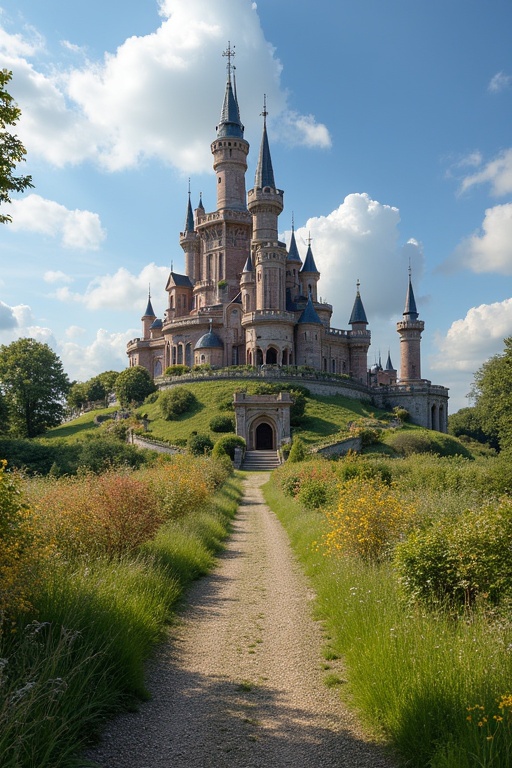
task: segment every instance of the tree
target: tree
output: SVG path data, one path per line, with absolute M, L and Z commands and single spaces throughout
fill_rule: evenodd
M 150 375 L 146 368 L 142 366 L 133 366 L 122 371 L 117 377 L 115 385 L 115 391 L 117 399 L 122 406 L 127 406 L 132 403 L 141 404 L 147 396 L 156 390 L 156 388 Z
M 512 337 L 508 337 L 504 341 L 505 348 L 503 353 L 494 356 L 485 362 L 475 374 L 471 395 L 476 399 L 476 406 L 482 428 L 488 435 L 497 435 L 499 446 L 501 450 L 512 448 Z
M 495 428 L 491 434 L 483 428 L 479 407 L 467 407 L 461 409 L 448 417 L 448 433 L 456 437 L 460 438 L 465 436 L 473 440 L 490 446 L 495 449 L 499 449 L 499 444 Z
M 20 437 L 33 437 L 44 432 L 48 428 L 60 424 L 65 412 L 65 398 L 70 385 L 69 380 L 63 369 L 60 359 L 47 344 L 41 343 L 29 338 L 22 338 L 6 346 L 0 346 L 0 388 L 5 398 L 9 414 L 11 432 Z
M 33 186 L 31 176 L 14 176 L 16 165 L 25 159 L 26 150 L 19 138 L 8 131 L 6 127 L 15 125 L 21 116 L 21 111 L 7 91 L 6 86 L 12 78 L 12 73 L 4 68 L 0 73 L 0 203 L 11 203 L 11 192 L 22 192 L 26 189 Z M 0 214 L 0 223 L 5 223 L 11 221 L 11 217 L 6 214 Z

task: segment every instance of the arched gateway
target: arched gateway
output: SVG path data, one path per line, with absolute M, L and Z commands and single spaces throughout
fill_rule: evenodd
M 274 439 L 274 431 L 271 425 L 266 422 L 262 422 L 255 428 L 255 450 L 275 450 Z
M 236 422 L 236 433 L 245 439 L 247 450 L 278 450 L 283 443 L 290 442 L 290 409 L 292 402 L 291 395 L 287 392 L 281 392 L 277 394 L 255 395 L 240 392 L 234 394 L 234 403 Z

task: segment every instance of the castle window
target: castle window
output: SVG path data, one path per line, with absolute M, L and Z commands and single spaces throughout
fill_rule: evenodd
M 223 279 L 224 275 L 223 274 L 223 255 L 221 252 L 218 257 L 218 274 L 219 280 Z

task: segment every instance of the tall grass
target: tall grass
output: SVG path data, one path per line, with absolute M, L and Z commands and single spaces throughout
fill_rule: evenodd
M 155 644 L 162 638 L 177 601 L 190 581 L 211 568 L 214 558 L 229 530 L 241 494 L 239 478 L 232 477 L 206 499 L 200 509 L 180 510 L 178 517 L 171 517 L 151 540 L 114 557 L 109 551 L 91 556 L 58 556 L 58 541 L 55 557 L 47 562 L 45 573 L 29 596 L 32 609 L 19 616 L 14 632 L 0 633 L 0 763 L 3 768 L 61 768 L 84 763 L 77 758 L 78 750 L 88 742 L 108 716 L 119 709 L 135 706 L 138 700 L 147 696 L 144 684 L 144 663 Z M 201 474 L 209 480 L 204 461 Z
M 512 626 L 509 620 L 477 609 L 462 616 L 413 607 L 404 602 L 394 573 L 389 563 L 368 564 L 356 557 L 327 557 L 319 545 L 325 532 L 324 518 L 321 513 L 305 509 L 298 501 L 285 496 L 274 481 L 264 488 L 267 501 L 283 523 L 317 593 L 317 609 L 331 636 L 331 651 L 344 657 L 347 666 L 348 688 L 345 694 L 368 724 L 383 734 L 405 765 L 417 768 L 505 768 L 510 766 L 512 753 L 512 699 L 507 698 L 512 686 Z

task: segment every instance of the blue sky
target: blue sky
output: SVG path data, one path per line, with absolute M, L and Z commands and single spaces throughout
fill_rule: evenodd
M 450 388 L 450 411 L 465 407 L 474 372 L 488 357 L 503 350 L 503 338 L 512 334 L 512 4 L 507 0 L 300 0 L 122 0 L 64 3 L 53 0 L 0 0 L 0 65 L 14 72 L 9 88 L 24 113 L 16 129 L 28 152 L 22 172 L 32 174 L 35 188 L 16 198 L 9 209 L 14 221 L 0 229 L 0 344 L 28 335 L 52 345 L 72 379 L 84 380 L 106 369 L 126 367 L 125 342 L 138 335 L 150 283 L 154 311 L 161 317 L 166 305 L 165 282 L 172 261 L 177 272 L 184 269 L 178 237 L 184 225 L 189 177 L 194 206 L 202 193 L 206 210 L 214 209 L 216 193 L 210 153 L 224 93 L 226 60 L 221 55 L 229 40 L 236 47 L 237 87 L 245 135 L 251 144 L 247 188 L 252 186 L 260 137 L 263 94 L 267 95 L 269 137 L 277 186 L 285 190 L 285 209 L 280 218 L 281 234 L 288 242 L 293 212 L 299 249 L 304 257 L 308 235 L 321 276 L 319 295 L 334 305 L 333 326 L 346 329 L 358 280 L 372 335 L 369 364 L 389 351 L 396 368 L 399 364 L 399 342 L 395 327 L 403 312 L 409 262 L 420 316 L 425 322 L 422 376 Z

